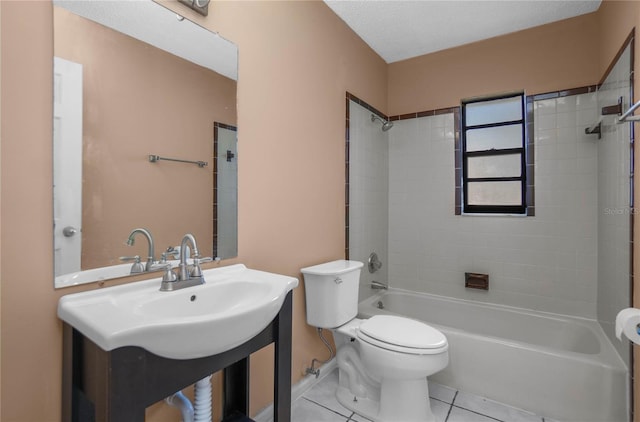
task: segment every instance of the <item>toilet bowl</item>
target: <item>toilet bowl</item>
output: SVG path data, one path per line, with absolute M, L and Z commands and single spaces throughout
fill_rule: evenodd
M 448 344 L 444 334 L 422 322 L 403 317 L 387 315 L 377 315 L 365 320 L 356 318 L 359 275 L 363 264 L 356 261 L 339 260 L 302 269 L 304 275 L 307 307 L 307 321 L 311 325 L 332 330 L 336 344 L 339 375 L 339 384 L 336 396 L 343 406 L 375 422 L 430 422 L 435 420 L 430 408 L 427 377 L 445 368 L 448 363 Z

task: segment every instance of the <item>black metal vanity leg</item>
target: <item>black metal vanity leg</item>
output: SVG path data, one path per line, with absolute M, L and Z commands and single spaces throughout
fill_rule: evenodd
M 223 420 L 235 413 L 240 413 L 247 416 L 249 412 L 249 384 L 250 366 L 249 355 L 224 369 L 224 389 L 223 412 Z
M 84 387 L 84 351 L 82 335 L 66 323 L 63 326 L 63 358 L 62 399 L 61 418 L 62 422 L 95 422 L 95 406 L 86 396 Z
M 292 354 L 292 292 L 289 292 L 279 313 L 275 323 L 275 342 L 274 383 L 274 422 L 290 422 L 291 418 L 291 376 Z
M 62 399 L 61 418 L 62 422 L 68 422 L 72 421 L 73 407 L 72 392 L 74 387 L 73 378 L 74 373 L 73 368 L 74 357 L 73 350 L 73 328 L 64 322 L 63 327 L 63 351 L 62 374 Z

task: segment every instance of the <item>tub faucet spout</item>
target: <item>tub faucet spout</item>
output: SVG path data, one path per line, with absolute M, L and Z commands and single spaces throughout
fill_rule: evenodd
M 371 284 L 371 289 L 378 290 L 387 290 L 388 288 L 388 284 L 376 281 L 372 281 Z

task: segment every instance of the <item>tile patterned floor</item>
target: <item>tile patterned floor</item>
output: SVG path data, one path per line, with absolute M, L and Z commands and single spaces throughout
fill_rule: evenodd
M 528 412 L 486 399 L 482 397 L 460 391 L 434 383 L 430 383 L 430 399 L 431 407 L 437 422 L 555 422 Z M 359 416 L 340 405 L 335 396 L 338 380 L 337 371 L 333 371 L 296 401 L 292 405 L 292 422 L 369 422 L 366 418 Z

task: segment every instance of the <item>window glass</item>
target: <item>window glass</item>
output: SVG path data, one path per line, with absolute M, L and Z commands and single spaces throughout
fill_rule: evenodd
M 510 154 L 506 155 L 499 155 L 481 156 L 469 157 L 467 163 L 467 174 L 468 178 L 508 177 L 520 177 L 522 172 L 521 167 L 521 154 Z
M 498 126 L 474 129 L 470 129 L 466 131 L 466 147 L 468 152 L 496 149 L 517 148 L 522 146 L 522 124 L 514 124 L 516 125 Z
M 474 102 L 466 104 L 466 126 L 471 126 L 509 121 L 522 120 L 522 96 L 516 96 L 502 99 Z
M 521 181 L 499 181 L 497 182 L 469 182 L 467 186 L 468 190 L 468 205 L 499 206 L 503 206 L 507 205 L 516 206 L 522 205 L 521 188 Z

